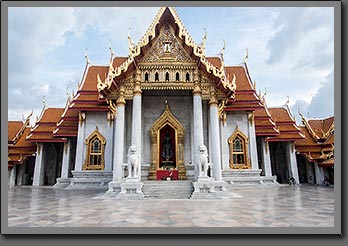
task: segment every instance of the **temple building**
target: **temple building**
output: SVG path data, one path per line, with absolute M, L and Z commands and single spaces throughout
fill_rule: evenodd
M 34 126 L 30 130 L 27 123 L 9 123 L 9 146 L 17 135 L 27 146 L 20 161 L 13 161 L 13 152 L 9 151 L 9 171 L 12 184 L 21 185 L 22 176 L 15 179 L 15 169 L 22 169 L 29 177 L 25 184 L 34 186 L 49 185 L 65 189 L 79 189 L 104 188 L 108 194 L 138 193 L 153 181 L 162 184 L 184 181 L 192 188 L 193 193 L 209 188 L 208 192 L 224 192 L 227 185 L 275 185 L 288 182 L 292 176 L 298 185 L 303 174 L 307 175 L 312 162 L 316 171 L 311 175 L 321 181 L 325 168 L 333 166 L 333 130 L 333 117 L 323 121 L 322 134 L 314 121 L 304 121 L 305 126 L 297 126 L 287 104 L 277 108 L 267 108 L 264 94 L 256 93 L 256 86 L 251 77 L 247 65 L 247 58 L 241 65 L 229 66 L 224 64 L 223 51 L 221 57 L 206 57 L 205 52 L 206 35 L 200 44 L 194 43 L 174 8 L 162 7 L 149 28 L 136 45 L 129 35 L 129 54 L 125 57 L 115 57 L 112 48 L 109 64 L 105 66 L 91 65 L 88 60 L 83 76 L 76 93 L 68 97 L 65 108 L 50 108 L 45 105 Z M 306 157 L 306 161 L 301 159 L 301 168 L 297 160 L 301 158 L 296 153 Z M 30 156 L 26 162 L 24 156 Z

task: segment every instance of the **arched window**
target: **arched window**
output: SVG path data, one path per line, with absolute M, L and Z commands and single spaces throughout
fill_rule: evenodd
M 186 74 L 186 82 L 189 82 L 190 80 L 190 75 L 188 71 Z
M 176 81 L 180 81 L 180 77 L 179 72 L 176 72 Z
M 149 81 L 149 74 L 146 72 L 144 76 L 144 81 L 147 82 Z
M 155 81 L 159 81 L 159 75 L 157 71 L 155 74 Z
M 169 72 L 166 72 L 165 77 L 165 81 L 169 81 Z
M 105 165 L 104 162 L 104 152 L 106 141 L 104 137 L 100 134 L 97 127 L 96 126 L 96 130 L 85 140 L 85 144 L 87 145 L 86 153 L 86 157 L 83 168 L 85 170 L 104 170 Z
M 230 168 L 235 169 L 250 169 L 250 161 L 248 158 L 248 139 L 239 129 L 237 125 L 235 132 L 229 137 L 228 141 L 230 153 L 230 160 L 229 162 Z

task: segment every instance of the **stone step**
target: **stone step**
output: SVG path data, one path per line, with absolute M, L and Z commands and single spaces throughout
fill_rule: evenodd
M 145 198 L 154 199 L 187 199 L 189 198 L 191 194 L 193 189 L 192 184 L 192 182 L 188 180 L 178 180 L 164 181 L 160 180 L 162 181 L 143 181 L 144 184 L 142 189 L 144 194 Z

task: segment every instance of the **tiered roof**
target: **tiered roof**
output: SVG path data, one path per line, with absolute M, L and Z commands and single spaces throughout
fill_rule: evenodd
M 46 108 L 46 106 L 44 106 L 40 116 L 35 125 L 30 131 L 29 135 L 26 137 L 27 141 L 34 142 L 65 142 L 66 140 L 67 139 L 61 138 L 55 138 L 53 135 L 53 131 L 64 110 L 63 108 Z
M 77 93 L 73 97 L 72 99 L 68 99 L 64 110 L 60 118 L 57 122 L 56 127 L 53 132 L 55 137 L 73 137 L 77 136 L 79 117 L 79 111 L 109 111 L 109 107 L 106 102 L 104 98 L 100 98 L 97 88 L 97 73 L 104 79 L 108 70 L 108 66 L 99 66 L 91 65 L 91 66 L 87 63 L 81 84 L 78 89 Z M 126 58 L 113 58 L 113 65 L 116 66 Z
M 260 108 L 263 106 L 257 94 L 254 86 L 250 77 L 246 63 L 244 65 L 236 66 L 225 66 L 225 70 L 227 78 L 232 78 L 234 75 L 236 79 L 236 85 L 235 98 L 229 100 L 226 106 L 225 111 L 253 111 Z
M 35 151 L 36 151 L 36 147 L 35 143 L 30 142 L 26 141 L 26 136 L 30 133 L 29 119 L 30 115 L 25 122 L 19 121 L 9 121 L 8 124 L 8 167 L 12 167 L 16 164 L 21 164 L 30 156 L 34 155 Z
M 306 120 L 302 114 L 302 120 L 303 126 L 301 126 L 301 132 L 307 137 L 302 140 L 297 140 L 295 143 L 296 150 L 304 156 L 305 156 L 307 160 L 312 162 L 314 161 L 318 162 L 322 166 L 327 166 L 329 167 L 334 165 L 334 117 L 331 117 L 323 119 L 318 119 Z
M 279 128 L 276 123 L 273 119 L 268 109 L 264 97 L 262 100 L 263 107 L 255 110 L 254 118 L 255 122 L 255 126 L 256 136 L 262 136 L 266 137 L 273 136 L 279 136 L 280 133 Z
M 282 107 L 272 108 L 268 108 L 269 112 L 279 129 L 280 134 L 278 136 L 270 137 L 266 140 L 271 142 L 280 141 L 293 141 L 297 140 L 302 139 L 305 137 L 301 132 L 301 130 L 296 124 L 294 117 L 291 115 L 289 107 L 286 105 Z

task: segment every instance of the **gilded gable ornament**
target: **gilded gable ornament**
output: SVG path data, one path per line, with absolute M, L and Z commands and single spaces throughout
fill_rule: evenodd
M 190 57 L 179 43 L 169 25 L 166 25 L 163 29 L 155 43 L 140 61 L 144 63 L 153 62 L 163 62 L 167 61 L 171 62 L 175 61 L 180 62 L 194 62 L 191 57 Z

